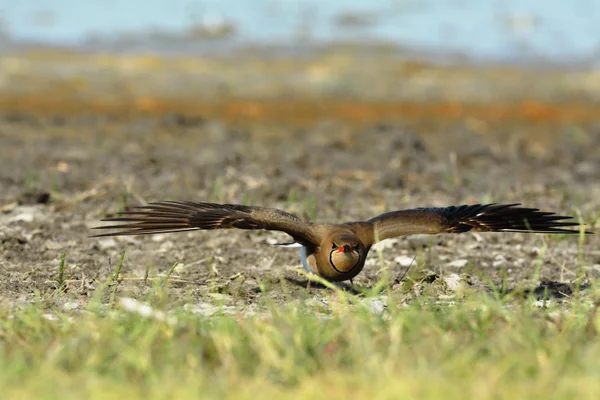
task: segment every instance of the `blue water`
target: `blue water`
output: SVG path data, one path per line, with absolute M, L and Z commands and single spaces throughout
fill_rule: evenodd
M 128 36 L 128 43 L 146 40 L 147 49 L 159 49 L 170 44 L 156 37 L 184 38 L 191 25 L 209 27 L 227 23 L 235 29 L 235 34 L 219 42 L 219 47 L 250 44 L 293 46 L 297 44 L 315 44 L 339 41 L 355 41 L 384 42 L 425 52 L 454 52 L 482 59 L 546 59 L 564 62 L 571 60 L 598 60 L 600 56 L 600 0 L 381 0 L 377 1 L 345 0 L 99 0 L 0 0 L 0 18 L 3 30 L 11 43 L 39 43 L 55 45 L 84 46 L 91 43 L 114 43 Z M 214 41 L 195 38 L 194 45 L 198 48 L 214 49 Z M 361 23 L 348 26 L 339 22 L 344 16 L 348 19 L 359 17 Z

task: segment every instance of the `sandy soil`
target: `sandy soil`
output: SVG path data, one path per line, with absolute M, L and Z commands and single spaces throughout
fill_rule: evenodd
M 282 72 L 279 59 L 249 68 L 250 84 L 226 94 L 205 91 L 195 97 L 185 85 L 191 73 L 217 77 L 219 67 L 234 85 L 244 85 L 244 67 L 235 79 L 228 75 L 241 60 L 219 60 L 209 72 L 168 73 L 175 67 L 156 74 L 131 66 L 131 80 L 109 61 L 66 62 L 57 56 L 47 57 L 62 69 L 70 65 L 69 85 L 48 70 L 18 69 L 20 80 L 3 80 L 0 98 L 0 300 L 19 303 L 55 291 L 61 253 L 66 252 L 68 291 L 83 302 L 113 271 L 122 251 L 126 251 L 120 294 L 135 296 L 145 291 L 177 261 L 172 283 L 175 293 L 200 301 L 217 293 L 233 296 L 245 304 L 257 304 L 264 297 L 281 301 L 306 294 L 306 279 L 288 267 L 300 268 L 298 249 L 275 248 L 269 244 L 286 239 L 286 234 L 235 231 L 181 233 L 140 238 L 88 239 L 99 220 L 124 208 L 150 201 L 173 199 L 209 200 L 279 207 L 311 219 L 334 221 L 367 218 L 391 209 L 485 202 L 516 202 L 583 218 L 590 229 L 597 229 L 600 206 L 600 112 L 593 93 L 573 91 L 573 72 L 546 72 L 425 66 L 418 73 L 432 78 L 419 87 L 408 72 L 379 73 L 345 91 L 320 92 L 331 71 L 312 66 L 312 74 L 325 76 L 317 86 L 287 95 L 278 82 L 292 82 L 306 71 L 308 60 L 295 68 L 289 61 Z M 531 279 L 540 260 L 540 280 L 575 283 L 576 277 L 595 278 L 600 272 L 600 241 L 597 236 L 587 237 L 580 248 L 578 237 L 513 234 L 465 234 L 393 239 L 383 245 L 384 267 L 394 277 L 404 274 L 406 261 L 417 255 L 411 274 L 466 275 L 475 288 L 499 283 L 504 276 L 512 287 Z M 355 284 L 372 288 L 384 272 L 374 250 Z M 40 54 L 5 57 L 0 64 L 3 77 L 15 77 L 14 62 L 35 66 Z M 411 82 L 411 92 L 387 99 L 383 88 L 403 77 Z M 253 97 L 250 93 L 259 69 L 265 82 Z M 99 74 L 83 66 L 100 65 L 114 74 Z M 530 87 L 544 87 L 544 79 L 556 89 L 552 93 Z M 521 86 L 532 75 L 540 81 Z M 310 293 L 328 291 L 314 286 Z M 397 65 L 384 58 L 381 65 Z M 141 75 L 150 83 L 143 89 Z M 159 80 L 166 75 L 170 86 Z M 352 82 L 350 71 L 343 78 Z M 269 65 L 277 71 L 270 76 Z

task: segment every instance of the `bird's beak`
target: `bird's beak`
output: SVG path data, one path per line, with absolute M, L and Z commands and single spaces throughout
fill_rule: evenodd
M 344 253 L 349 252 L 354 252 L 354 250 L 347 244 L 346 244 L 343 246 L 338 248 L 337 252 L 340 253 L 340 252 Z

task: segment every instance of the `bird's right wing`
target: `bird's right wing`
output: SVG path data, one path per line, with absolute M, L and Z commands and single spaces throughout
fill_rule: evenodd
M 319 231 L 314 224 L 304 221 L 292 214 L 277 209 L 233 204 L 218 204 L 206 202 L 178 201 L 163 201 L 137 207 L 130 211 L 121 213 L 117 216 L 101 220 L 108 222 L 116 222 L 120 224 L 95 227 L 92 229 L 113 229 L 117 232 L 99 234 L 92 237 L 128 235 L 139 235 L 197 230 L 229 229 L 233 228 L 249 230 L 260 229 L 282 231 L 289 234 L 297 243 L 319 245 L 321 239 Z

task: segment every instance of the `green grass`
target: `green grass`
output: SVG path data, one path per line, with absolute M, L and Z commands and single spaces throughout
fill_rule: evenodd
M 322 294 L 328 300 L 317 308 L 302 302 L 287 305 L 263 304 L 260 316 L 218 312 L 210 317 L 195 314 L 164 300 L 169 288 L 161 283 L 153 289 L 162 291 L 162 310 L 119 298 L 111 306 L 91 300 L 82 311 L 62 311 L 56 296 L 16 308 L 5 306 L 0 311 L 0 388 L 3 398 L 91 399 L 120 398 L 170 399 L 201 398 L 430 398 L 434 399 L 600 398 L 600 317 L 597 313 L 599 290 L 593 289 L 561 305 L 552 300 L 543 308 L 534 305 L 534 299 L 486 294 L 466 294 L 451 305 L 426 291 L 415 301 L 405 304 L 405 292 L 388 292 L 388 306 L 382 314 L 371 311 L 369 300 L 335 290 Z M 150 293 L 149 304 L 157 304 L 154 293 Z M 69 293 L 61 295 L 63 301 L 69 299 Z

